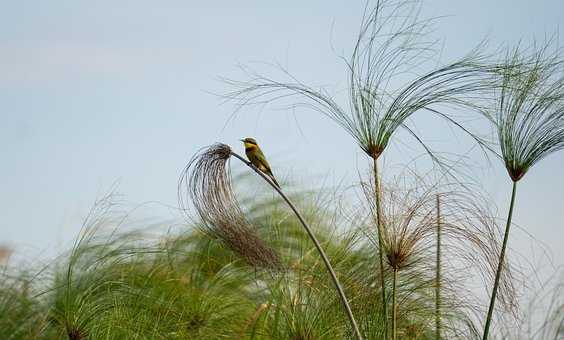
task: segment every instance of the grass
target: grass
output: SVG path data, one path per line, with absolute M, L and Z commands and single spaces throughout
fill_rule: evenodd
M 0 290 L 1 332 L 5 339 L 127 339 L 346 339 L 354 337 L 354 332 L 315 246 L 280 198 L 268 195 L 256 199 L 234 190 L 241 202 L 239 206 L 254 234 L 270 249 L 278 254 L 279 263 L 275 270 L 250 261 L 228 242 L 206 231 L 200 220 L 195 219 L 180 232 L 156 237 L 137 230 L 127 232 L 126 213 L 120 211 L 109 196 L 99 201 L 84 223 L 82 232 L 72 250 L 37 275 L 30 276 L 30 271 L 10 273 L 8 269 Z M 409 187 L 387 184 L 383 188 L 383 216 L 390 227 L 385 239 L 387 266 L 396 268 L 395 285 L 395 334 L 398 339 L 435 339 L 436 191 L 441 191 L 441 209 L 442 253 L 445 258 L 459 257 L 460 261 L 444 263 L 441 277 L 443 338 L 474 339 L 481 320 L 473 313 L 481 308 L 466 281 L 459 274 L 463 268 L 475 268 L 477 272 L 495 272 L 489 261 L 491 227 L 477 197 L 445 187 Z M 385 334 L 381 304 L 374 296 L 379 296 L 379 276 L 373 270 L 375 240 L 370 209 L 343 209 L 335 196 L 320 192 L 294 193 L 291 197 L 318 238 L 345 292 L 363 337 L 367 339 L 381 339 Z M 562 322 L 561 314 L 551 314 L 545 327 L 554 333 L 555 323 Z M 240 187 L 247 187 L 253 178 L 235 177 Z

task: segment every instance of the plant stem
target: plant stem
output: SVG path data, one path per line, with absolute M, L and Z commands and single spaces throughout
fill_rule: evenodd
M 398 271 L 395 267 L 393 270 L 392 292 L 392 339 L 395 340 L 397 339 L 397 275 Z
M 441 283 L 441 267 L 440 263 L 441 257 L 441 232 L 440 209 L 440 197 L 437 193 L 436 200 L 436 213 L 437 221 L 436 219 L 437 229 L 437 238 L 436 261 L 436 267 L 435 290 L 435 312 L 436 340 L 441 340 L 441 313 L 440 309 L 441 303 L 440 289 Z
M 496 275 L 492 292 L 483 336 L 482 340 L 487 340 L 492 317 L 498 288 L 504 261 L 506 247 L 510 229 L 513 211 L 516 193 L 517 182 L 513 181 L 512 191 L 510 205 L 504 236 L 503 242 L 498 265 Z
M 319 242 L 313 233 L 313 232 L 295 206 L 285 194 L 281 190 L 278 186 L 273 183 L 271 179 L 267 177 L 264 173 L 257 168 L 251 163 L 247 161 L 242 157 L 235 153 L 231 152 L 232 155 L 240 160 L 252 169 L 271 185 L 291 208 L 317 249 L 335 286 L 350 322 L 356 337 L 359 340 L 363 339 L 356 321 L 348 301 L 335 272 L 329 260 Z
M 384 339 L 388 339 L 387 314 L 387 305 L 385 288 L 384 273 L 383 253 L 382 228 L 381 218 L 382 214 L 381 209 L 381 190 L 379 177 L 378 170 L 377 158 L 373 158 L 373 167 L 374 181 L 375 195 L 376 215 L 376 219 L 378 239 L 378 255 L 379 259 L 381 288 L 382 300 L 382 312 L 384 323 L 384 332 L 385 336 Z

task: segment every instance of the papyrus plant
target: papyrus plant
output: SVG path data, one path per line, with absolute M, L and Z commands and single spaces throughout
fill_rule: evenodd
M 482 198 L 476 193 L 457 183 L 428 185 L 422 180 L 417 180 L 415 184 L 408 184 L 401 182 L 385 185 L 382 189 L 381 207 L 382 221 L 386 226 L 382 239 L 386 265 L 391 272 L 391 310 L 390 314 L 392 339 L 405 338 L 413 335 L 404 325 L 400 325 L 400 320 L 421 318 L 420 323 L 425 324 L 435 323 L 439 339 L 443 333 L 444 338 L 457 337 L 464 333 L 468 335 L 476 335 L 474 323 L 479 319 L 481 309 L 478 303 L 479 299 L 467 288 L 469 283 L 475 283 L 476 277 L 481 277 L 484 282 L 492 278 L 497 265 L 496 258 L 490 255 L 498 250 L 495 219 Z M 510 272 L 504 272 L 502 295 L 504 302 L 511 301 L 514 294 Z M 376 209 L 374 201 L 373 186 L 364 185 L 363 189 L 372 210 Z M 442 300 L 434 299 L 434 305 L 426 303 L 431 300 L 428 295 L 430 291 L 442 295 Z M 414 301 L 424 301 L 419 305 L 428 305 L 423 313 L 420 307 L 407 305 L 409 300 Z M 440 202 L 440 217 L 437 211 L 437 203 Z M 440 245 L 441 252 L 437 255 L 437 249 Z M 440 235 L 441 245 L 436 242 Z M 436 274 L 439 267 L 442 274 Z M 420 299 L 412 299 L 420 294 Z
M 502 246 L 499 254 L 497 271 L 491 293 L 489 307 L 482 339 L 487 340 L 494 310 L 499 282 L 504 266 L 505 255 L 515 201 L 517 184 L 534 165 L 547 156 L 564 148 L 564 61 L 559 50 L 552 47 L 550 42 L 539 48 L 535 46 L 528 50 L 518 47 L 507 53 L 504 64 L 499 69 L 499 83 L 494 94 L 495 104 L 483 112 L 496 129 L 500 149 L 498 155 L 503 162 L 512 182 L 512 189 Z
M 348 103 L 341 103 L 326 92 L 301 82 L 284 70 L 290 81 L 278 80 L 259 74 L 251 73 L 248 81 L 226 81 L 235 89 L 225 96 L 241 106 L 252 104 L 263 104 L 282 99 L 291 100 L 290 106 L 305 106 L 321 113 L 334 121 L 352 136 L 355 141 L 371 160 L 374 179 L 376 208 L 375 221 L 378 240 L 382 238 L 384 226 L 380 217 L 380 189 L 378 160 L 392 140 L 398 129 L 403 128 L 413 137 L 416 144 L 421 143 L 426 151 L 431 153 L 421 140 L 407 124 L 407 120 L 415 113 L 423 110 L 427 114 L 435 114 L 443 118 L 450 117 L 440 110 L 447 106 L 467 104 L 471 98 L 491 85 L 485 80 L 488 76 L 476 51 L 456 61 L 423 71 L 419 70 L 431 60 L 433 43 L 428 37 L 430 21 L 418 19 L 419 3 L 415 1 L 391 1 L 381 0 L 372 7 L 367 6 L 350 57 L 344 57 L 348 83 Z M 378 253 L 383 310 L 386 311 L 386 299 L 382 244 L 378 241 Z

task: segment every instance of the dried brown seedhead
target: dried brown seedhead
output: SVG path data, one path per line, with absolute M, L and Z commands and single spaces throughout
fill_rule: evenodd
M 204 149 L 191 160 L 182 173 L 178 186 L 179 202 L 185 212 L 186 202 L 191 201 L 202 223 L 201 228 L 208 234 L 220 240 L 226 246 L 240 256 L 249 264 L 253 266 L 271 269 L 277 269 L 281 267 L 280 257 L 276 251 L 267 245 L 255 232 L 251 224 L 246 218 L 236 199 L 231 183 L 231 177 L 228 164 L 232 151 L 228 145 L 218 143 Z
M 400 270 L 407 267 L 414 262 L 417 257 L 428 248 L 429 244 L 433 237 L 434 229 L 434 219 L 432 203 L 430 195 L 424 195 L 415 199 L 411 200 L 409 192 L 404 193 L 398 192 L 388 193 L 387 204 L 383 210 L 384 214 L 383 218 L 384 224 L 384 248 L 389 266 L 395 270 Z
M 400 251 L 401 249 L 392 249 L 388 252 L 386 256 L 388 263 L 393 269 L 398 270 L 405 266 L 408 254 Z
M 386 263 L 390 269 L 407 273 L 412 269 L 427 272 L 432 276 L 435 271 L 436 247 L 438 226 L 441 234 L 441 249 L 443 265 L 441 283 L 444 290 L 464 287 L 478 278 L 488 283 L 492 281 L 495 274 L 501 243 L 499 229 L 495 215 L 491 210 L 491 202 L 474 191 L 466 190 L 458 184 L 428 184 L 422 179 L 415 184 L 387 182 L 382 186 L 382 216 L 383 246 Z M 500 282 L 499 297 L 503 307 L 514 315 L 517 311 L 514 282 L 520 281 L 519 272 L 506 260 Z M 479 298 L 469 291 L 462 294 L 451 294 L 451 296 L 464 296 L 463 300 L 451 298 L 443 300 L 445 308 L 466 308 L 472 311 L 481 310 L 482 306 L 478 304 Z M 363 190 L 372 215 L 368 220 L 372 228 L 376 209 L 372 184 L 363 184 Z M 377 242 L 373 238 L 372 243 L 377 247 Z M 366 235 L 375 235 L 373 230 Z M 403 276 L 404 283 L 410 280 Z M 437 206 L 441 210 L 438 216 Z

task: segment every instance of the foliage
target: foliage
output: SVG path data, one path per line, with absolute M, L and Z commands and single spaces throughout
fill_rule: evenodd
M 263 196 L 258 200 L 243 196 L 241 208 L 257 236 L 278 253 L 285 269 L 273 271 L 249 264 L 247 260 L 219 239 L 212 237 L 193 224 L 180 233 L 155 238 L 139 231 L 119 232 L 115 230 L 126 226 L 123 214 L 116 212 L 109 196 L 101 200 L 84 223 L 82 234 L 71 252 L 31 281 L 24 281 L 25 273 L 6 281 L 0 291 L 2 318 L 0 330 L 6 339 L 120 339 L 127 338 L 152 339 L 347 339 L 352 336 L 350 327 L 324 266 L 299 223 L 279 199 Z M 365 230 L 370 227 L 369 218 L 350 212 L 345 220 L 333 196 L 320 193 L 302 193 L 294 196 L 330 258 L 347 295 L 366 339 L 381 339 L 383 332 L 377 275 L 373 268 L 376 243 Z M 426 255 L 427 251 L 411 252 L 398 280 L 399 309 L 397 326 L 400 339 L 432 339 L 434 333 L 433 258 Z M 477 321 L 473 311 L 480 308 L 450 266 L 445 264 L 444 281 L 445 337 L 466 339 L 472 338 Z M 471 254 L 473 248 L 461 242 L 459 235 L 452 236 L 460 242 L 454 243 L 445 237 L 445 252 L 451 246 Z M 410 209 L 407 204 L 396 202 L 396 208 L 386 210 L 386 218 L 402 218 L 399 208 Z M 445 193 L 444 230 L 448 230 L 449 210 Z M 386 189 L 388 196 L 398 197 L 396 192 Z M 483 231 L 481 224 L 466 222 Z
M 248 195 L 233 187 L 251 178 L 231 175 L 229 162 L 232 156 L 244 160 L 224 144 L 212 145 L 197 154 L 182 172 L 178 185 L 180 207 L 189 219 L 181 232 L 155 236 L 146 232 L 149 227 L 125 232 L 127 213 L 119 212 L 111 194 L 98 201 L 85 219 L 73 248 L 46 268 L 34 272 L 30 267 L 19 271 L 10 266 L 2 267 L 0 290 L 0 339 L 288 339 L 301 340 L 354 338 L 385 339 L 391 332 L 393 339 L 478 339 L 485 309 L 472 285 L 479 277 L 487 289 L 495 276 L 484 336 L 486 340 L 497 294 L 510 317 L 520 321 L 515 295 L 518 273 L 504 257 L 514 204 L 516 184 L 535 163 L 564 147 L 564 79 L 560 51 L 549 52 L 550 44 L 528 52 L 516 47 L 500 62 L 488 62 L 477 49 L 461 59 L 420 73 L 418 68 L 432 61 L 434 41 L 427 41 L 431 21 L 418 19 L 419 1 L 380 0 L 372 7 L 367 5 L 351 55 L 345 59 L 348 82 L 348 109 L 322 90 L 304 84 L 283 70 L 289 81 L 279 81 L 252 73 L 250 81 L 227 81 L 236 88 L 226 96 L 241 105 L 269 103 L 284 98 L 301 98 L 291 106 L 305 105 L 324 114 L 342 127 L 374 162 L 369 184 L 361 180 L 362 200 L 343 199 L 349 192 L 337 192 L 338 199 L 322 200 L 323 192 L 293 192 L 290 199 L 277 187 L 280 197 Z M 476 109 L 491 122 L 497 133 L 501 158 L 514 184 L 502 246 L 491 202 L 480 197 L 479 190 L 457 183 L 445 183 L 448 171 L 439 173 L 441 179 L 429 185 L 416 176 L 403 175 L 401 183 L 381 182 L 377 161 L 399 128 L 406 129 L 434 160 L 438 160 L 408 125 L 409 117 L 421 111 L 443 117 L 491 151 L 496 150 L 441 109 L 455 106 Z M 559 285 L 552 296 L 543 289 L 540 294 L 553 300 L 540 327 L 496 327 L 492 333 L 502 338 L 557 339 L 563 335 L 564 309 Z M 402 180 L 411 177 L 416 179 L 411 187 Z M 376 256 L 381 260 L 379 270 L 375 270 Z M 493 94 L 493 102 L 488 102 L 485 94 Z M 392 312 L 386 311 L 391 300 Z

